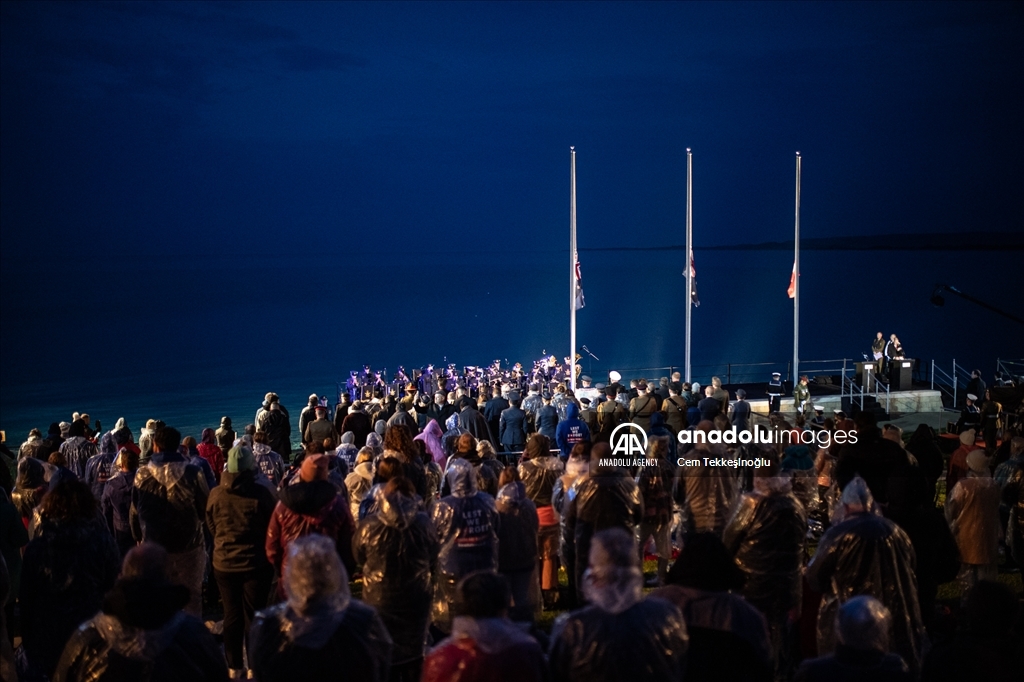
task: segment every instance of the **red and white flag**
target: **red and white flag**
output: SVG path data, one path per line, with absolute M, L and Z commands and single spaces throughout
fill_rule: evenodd
M 796 280 L 797 274 L 795 261 L 794 263 L 793 270 L 791 274 L 791 278 L 787 292 L 788 293 L 788 297 L 792 299 L 795 298 L 796 292 Z

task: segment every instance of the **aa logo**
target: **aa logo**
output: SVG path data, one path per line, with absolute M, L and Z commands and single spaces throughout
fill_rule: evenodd
M 610 438 L 610 443 L 612 447 L 612 456 L 645 456 L 649 438 L 643 428 L 630 422 L 618 425 L 612 432 Z

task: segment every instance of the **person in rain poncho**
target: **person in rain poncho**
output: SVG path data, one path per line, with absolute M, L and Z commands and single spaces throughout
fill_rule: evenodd
M 120 578 L 103 599 L 101 611 L 78 627 L 64 648 L 54 678 L 55 682 L 119 682 L 123 680 L 142 682 L 175 682 L 182 680 L 201 682 L 219 682 L 227 679 L 228 673 L 220 647 L 200 620 L 180 610 L 189 600 L 188 588 L 169 583 L 165 570 L 166 550 L 154 543 L 145 543 L 129 551 Z
M 459 416 L 457 412 L 448 417 L 445 423 L 446 430 L 442 436 L 442 443 L 446 459 L 455 456 L 458 446 L 459 437 L 467 432 L 459 426 Z
M 428 655 L 424 668 L 422 682 L 542 682 L 546 679 L 544 654 L 537 642 L 506 617 L 510 606 L 511 593 L 507 580 L 502 576 L 484 570 L 467 575 L 457 586 L 451 637 L 442 640 Z
M 88 487 L 80 481 L 69 480 L 61 483 L 48 493 L 38 509 L 34 537 L 25 548 L 20 591 L 21 629 L 24 651 L 32 673 L 52 676 L 66 642 L 79 625 L 96 613 L 106 592 L 115 584 L 121 559 L 117 547 L 98 512 L 98 506 Z
M 765 615 L 769 629 L 776 677 L 791 675 L 793 664 L 789 654 L 802 596 L 801 579 L 806 544 L 807 520 L 804 506 L 793 496 L 791 479 L 780 475 L 779 465 L 774 463 L 756 470 L 753 491 L 741 495 L 736 509 L 724 533 L 724 543 L 745 575 L 744 597 Z
M 345 485 L 347 489 L 350 508 L 353 519 L 358 519 L 360 504 L 372 487 L 374 475 L 373 454 L 371 449 L 364 446 L 356 457 L 354 470 L 345 478 Z
M 601 464 L 601 460 L 611 458 L 611 448 L 605 443 L 598 443 L 592 449 L 588 475 L 580 482 L 576 495 L 569 501 L 565 517 L 565 532 L 573 541 L 566 544 L 565 551 L 570 562 L 575 564 L 577 598 L 584 598 L 582 575 L 586 567 L 586 558 L 590 553 L 590 542 L 595 533 L 612 528 L 620 528 L 632 534 L 642 519 L 643 501 L 635 481 L 625 469 Z
M 583 591 L 590 605 L 560 617 L 553 626 L 549 662 L 552 679 L 568 682 L 593 682 L 629 680 L 633 682 L 684 680 L 688 637 L 683 617 L 675 605 L 660 599 L 642 600 L 642 573 L 639 566 L 636 543 L 632 535 L 621 528 L 610 528 L 595 535 L 589 551 L 589 566 L 584 576 Z
M 805 575 L 811 588 L 823 593 L 818 619 L 818 651 L 821 656 L 830 653 L 835 649 L 835 615 L 839 606 L 855 596 L 863 595 L 873 596 L 889 609 L 893 619 L 892 641 L 894 651 L 903 657 L 914 675 L 920 670 L 920 660 L 924 631 L 917 595 L 917 585 L 914 573 L 915 555 L 909 539 L 903 530 L 882 516 L 864 480 L 857 476 L 843 490 L 840 509 L 833 521 L 834 525 L 824 534 L 814 555 L 808 564 Z
M 100 437 L 99 452 L 86 462 L 83 480 L 90 488 L 97 501 L 101 499 L 107 482 L 112 475 L 112 465 L 118 451 L 116 440 L 112 432 L 107 432 Z
M 714 532 L 720 535 L 727 523 L 738 491 L 737 481 L 732 468 L 708 467 L 701 465 L 678 467 L 674 484 L 674 497 L 682 512 L 683 524 L 687 532 Z M 688 453 L 679 452 L 681 456 L 701 460 L 706 457 L 724 457 L 728 454 L 724 446 L 717 444 L 710 444 L 694 433 L 695 447 Z M 704 439 L 715 428 L 711 421 L 701 421 L 695 430 L 704 433 Z
M 523 453 L 521 462 L 518 469 L 527 497 L 535 506 L 539 522 L 537 544 L 542 562 L 541 571 L 541 587 L 546 602 L 552 603 L 557 599 L 559 563 L 558 559 L 560 519 L 552 504 L 552 492 L 556 482 L 564 470 L 564 465 L 558 457 L 551 454 L 549 439 L 541 434 L 532 434 Z
M 857 596 L 849 600 L 840 607 L 836 615 L 835 628 L 837 641 L 834 653 L 823 657 L 803 662 L 795 677 L 796 682 L 832 682 L 836 680 L 870 680 L 880 682 L 911 682 L 912 678 L 906 664 L 897 654 L 889 653 L 890 634 L 892 627 L 892 618 L 888 609 L 875 598 L 868 596 Z
M 403 670 L 406 679 L 419 679 L 430 616 L 432 593 L 431 576 L 435 567 L 439 548 L 436 536 L 428 517 L 419 507 L 419 502 L 411 481 L 398 475 L 384 486 L 380 510 L 361 522 L 353 541 L 356 564 L 362 566 L 363 580 L 363 600 L 377 610 L 393 641 L 392 668 L 393 676 Z
M 965 594 L 979 580 L 993 580 L 997 579 L 998 545 L 1001 530 L 998 513 L 1000 498 L 1000 490 L 989 470 L 989 459 L 983 450 L 975 450 L 967 456 L 968 476 L 960 479 L 947 497 L 945 508 L 946 518 L 959 548 L 962 562 L 960 577 Z
M 508 579 L 512 592 L 513 606 L 509 616 L 515 621 L 533 621 L 537 615 L 540 598 L 537 571 L 537 547 L 538 527 L 537 508 L 527 497 L 525 487 L 519 479 L 519 473 L 514 467 L 503 470 L 499 483 L 500 489 L 495 503 L 499 514 L 499 552 L 498 571 Z
M 446 476 L 452 493 L 441 499 L 434 508 L 432 517 L 440 545 L 437 570 L 435 574 L 435 588 L 433 610 L 433 623 L 445 633 L 451 628 L 451 608 L 457 582 L 463 577 L 476 570 L 498 570 L 498 528 L 499 520 L 494 499 L 490 495 L 478 491 L 476 473 L 471 465 L 463 459 L 457 458 L 450 463 Z
M 285 475 L 286 466 L 281 455 L 273 450 L 268 442 L 266 432 L 256 432 L 252 437 L 252 450 L 258 468 L 274 487 L 279 486 Z
M 817 474 L 813 457 L 807 445 L 791 445 L 785 449 L 781 462 L 781 469 L 784 475 L 790 477 L 792 484 L 792 493 L 801 503 L 805 510 L 809 513 L 816 508 L 818 503 L 817 482 Z
M 686 677 L 687 682 L 713 682 L 719 680 L 768 680 L 772 678 L 772 653 L 767 624 L 763 614 L 739 594 L 745 581 L 745 575 L 719 538 L 714 533 L 695 533 L 684 536 L 679 555 L 667 577 L 667 585 L 652 592 L 648 598 L 664 599 L 676 605 L 682 614 L 690 641 Z
M 393 646 L 386 627 L 374 608 L 351 598 L 348 573 L 339 559 L 339 553 L 331 539 L 320 535 L 311 535 L 295 540 L 289 548 L 283 583 L 288 600 L 257 614 L 251 633 L 250 665 L 256 679 L 262 682 L 286 682 L 336 679 L 341 675 L 348 681 L 382 681 L 388 679 Z
M 425 443 L 426 449 L 434 463 L 442 467 L 446 464 L 446 456 L 442 441 L 443 433 L 440 427 L 436 421 L 429 420 L 423 432 L 414 437 L 414 441 L 421 441 Z
M 566 516 L 570 505 L 577 495 L 580 483 L 585 479 L 589 471 L 592 443 L 585 441 L 575 445 L 565 465 L 565 473 L 556 480 L 552 492 L 552 505 L 559 518 L 559 536 L 558 555 L 561 563 L 565 568 L 567 576 L 567 589 L 564 594 L 565 603 L 560 605 L 570 609 L 575 607 L 578 590 L 575 560 L 575 545 L 574 534 L 567 531 Z

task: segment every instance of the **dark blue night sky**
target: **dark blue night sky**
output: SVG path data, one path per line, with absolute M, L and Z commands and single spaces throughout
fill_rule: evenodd
M 567 215 L 568 146 L 578 148 L 581 247 L 678 244 L 684 213 L 684 147 L 695 149 L 695 239 L 698 246 L 787 238 L 791 225 L 793 152 L 805 155 L 804 217 L 809 236 L 1021 229 L 1024 168 L 1024 14 L 1018 5 L 973 3 L 618 4 L 38 3 L 4 2 L 2 18 L 2 209 L 4 265 L 32 254 L 100 253 L 130 258 L 141 252 L 190 257 L 230 250 L 235 256 L 307 252 L 311 245 L 342 255 L 369 248 L 500 251 L 509 246 L 542 249 L 555 231 L 561 248 Z
M 640 297 L 632 294 L 637 278 L 592 248 L 671 246 L 685 241 L 685 147 L 694 149 L 694 233 L 703 306 L 695 327 L 695 361 L 719 362 L 711 348 L 744 362 L 787 357 L 792 327 L 785 292 L 792 256 L 781 251 L 741 274 L 699 248 L 792 237 L 794 152 L 804 155 L 802 224 L 804 237 L 925 233 L 1024 232 L 1024 12 L 1020 3 L 274 3 L 6 3 L 2 4 L 0 115 L 0 348 L 0 387 L 8 410 L 34 385 L 113 376 L 143 375 L 157 365 L 216 375 L 217 367 L 259 367 L 271 381 L 289 374 L 262 366 L 269 348 L 281 358 L 304 358 L 303 377 L 342 354 L 323 376 L 330 382 L 358 362 L 424 364 L 457 351 L 466 365 L 513 353 L 513 361 L 569 342 L 563 311 L 569 216 L 569 146 L 578 149 L 579 236 L 588 306 L 581 318 L 581 342 L 605 350 L 614 366 L 679 363 L 681 259 L 650 266 Z M 944 335 L 952 318 L 931 317 L 926 298 L 937 277 L 1005 305 L 1020 305 L 994 289 L 987 254 L 961 268 L 899 260 L 900 286 L 885 285 L 887 262 L 864 260 L 867 283 L 829 281 L 830 266 L 807 259 L 807 310 L 877 307 L 867 319 L 827 321 L 806 344 L 809 357 L 856 357 L 877 327 L 896 331 L 919 352 L 948 358 L 971 336 Z M 610 329 L 609 319 L 627 308 L 654 322 L 646 356 L 618 353 L 636 338 Z M 973 320 L 1005 343 L 978 351 L 979 362 L 1024 350 L 996 317 Z M 739 300 L 766 319 L 724 323 L 724 343 L 706 335 Z M 435 322 L 453 310 L 489 325 L 439 333 Z M 917 305 L 929 332 L 916 334 L 901 317 Z M 951 300 L 942 314 L 978 316 L 967 304 Z M 1020 277 L 1003 271 L 999 283 L 1019 291 Z

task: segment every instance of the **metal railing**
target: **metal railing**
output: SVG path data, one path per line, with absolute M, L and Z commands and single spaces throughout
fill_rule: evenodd
M 882 395 L 884 395 L 886 413 L 890 413 L 891 399 L 890 387 L 888 383 L 880 381 L 871 373 L 869 381 L 863 383 L 870 385 L 861 385 L 856 382 L 856 364 L 853 368 L 854 374 L 851 378 L 846 376 L 846 369 L 844 365 L 842 380 L 841 400 L 848 396 L 852 406 L 855 399 L 859 397 L 860 401 L 860 407 L 863 411 L 865 396 L 871 396 L 880 404 Z
M 1006 360 L 997 358 L 996 367 L 996 373 L 1002 373 L 1003 376 L 1015 380 L 1019 377 L 1024 376 L 1024 359 L 1014 360 Z
M 708 381 L 713 376 L 718 376 L 727 385 L 747 383 L 757 383 L 766 382 L 773 372 L 777 371 L 787 381 L 791 379 L 792 362 L 724 363 L 691 365 L 691 375 L 701 377 Z M 853 366 L 854 360 L 848 358 L 800 361 L 800 372 L 810 377 L 820 375 L 842 375 Z M 643 376 L 649 380 L 661 372 L 670 377 L 672 372 L 683 370 L 682 366 L 661 366 L 642 368 L 626 368 L 617 370 L 627 380 Z

